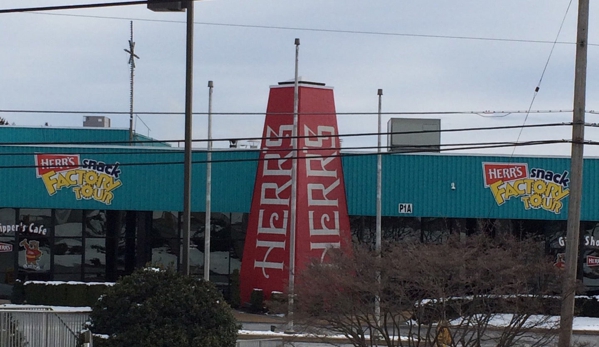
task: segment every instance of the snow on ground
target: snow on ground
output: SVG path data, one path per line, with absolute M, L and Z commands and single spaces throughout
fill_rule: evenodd
M 599 334 L 599 318 L 585 317 L 575 317 L 573 321 L 573 330 L 582 331 L 595 331 Z M 530 324 L 534 324 L 539 328 L 552 328 L 559 326 L 560 318 L 559 316 L 553 316 L 546 319 L 546 316 L 532 316 L 529 320 Z M 513 316 L 509 314 L 498 314 L 489 321 L 489 326 L 498 327 L 498 328 L 507 325 Z M 535 318 L 543 322 L 541 323 L 535 324 Z M 455 321 L 454 324 L 459 324 L 459 321 Z
M 581 317 L 575 317 L 573 323 L 573 330 L 582 331 L 594 331 L 599 332 L 599 318 Z
M 577 332 L 594 333 L 599 334 L 599 318 L 583 317 L 575 317 L 573 321 L 573 330 Z M 243 329 L 239 331 L 239 335 L 254 335 L 278 337 L 289 335 L 282 332 L 274 332 L 262 330 L 249 330 Z M 499 328 L 509 323 L 512 315 L 506 314 L 504 315 L 496 315 L 489 323 L 490 326 Z M 553 316 L 543 323 L 538 325 L 539 328 L 546 328 L 555 327 L 559 326 L 560 316 Z M 329 338 L 345 338 L 341 336 L 332 336 Z M 538 316 L 537 319 L 545 319 L 545 316 Z M 264 323 L 265 328 L 269 326 Z M 531 317 L 533 321 L 535 317 Z M 457 320 L 455 324 L 459 323 Z

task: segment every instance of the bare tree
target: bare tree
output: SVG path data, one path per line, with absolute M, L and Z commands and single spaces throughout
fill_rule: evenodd
M 461 239 L 457 233 L 438 243 L 425 243 L 405 240 L 385 245 L 381 259 L 367 247 L 357 246 L 353 253 L 331 252 L 329 262 L 325 264 L 315 263 L 300 273 L 296 285 L 297 303 L 296 314 L 313 332 L 321 334 L 342 334 L 355 346 L 362 347 L 380 345 L 392 347 L 399 346 L 477 346 L 489 341 L 499 347 L 506 347 L 525 342 L 530 346 L 546 346 L 554 336 L 556 327 L 548 319 L 559 310 L 559 298 L 551 295 L 558 294 L 560 273 L 552 264 L 552 260 L 545 256 L 542 244 L 534 239 L 520 240 L 504 236 L 489 237 L 485 233 Z M 443 321 L 449 325 L 450 341 L 440 341 L 441 330 L 437 329 Z M 380 301 L 380 314 L 376 314 L 374 306 L 375 298 Z M 505 320 L 500 324 L 495 324 L 498 319 Z
M 9 123 L 5 118 L 1 117 L 0 118 L 0 125 L 9 125 Z

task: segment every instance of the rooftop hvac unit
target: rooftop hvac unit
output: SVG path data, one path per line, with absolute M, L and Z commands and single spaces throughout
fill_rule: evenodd
M 391 152 L 413 153 L 418 152 L 440 152 L 440 141 L 441 119 L 435 119 L 401 118 L 392 118 L 387 122 L 388 140 L 388 147 Z
M 110 126 L 110 119 L 104 116 L 85 116 L 84 119 L 83 126 L 86 127 L 94 127 L 109 128 Z

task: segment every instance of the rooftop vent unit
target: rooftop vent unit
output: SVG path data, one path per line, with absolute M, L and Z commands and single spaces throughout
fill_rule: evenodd
M 84 119 L 83 126 L 86 127 L 92 127 L 109 128 L 110 126 L 110 119 L 104 116 L 85 116 Z
M 441 119 L 398 118 L 391 118 L 387 124 L 388 139 L 387 144 L 390 151 L 393 152 L 413 153 L 420 152 L 440 152 L 440 141 Z

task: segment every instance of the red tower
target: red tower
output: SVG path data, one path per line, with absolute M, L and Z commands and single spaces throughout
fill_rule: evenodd
M 313 259 L 325 260 L 327 249 L 349 246 L 351 240 L 339 141 L 333 89 L 322 84 L 301 81 L 298 86 L 298 136 L 296 198 L 295 274 L 299 273 Z M 294 112 L 294 82 L 271 86 L 261 146 L 260 159 L 257 171 L 240 275 L 241 295 L 242 303 L 248 303 L 253 289 L 261 289 L 267 299 L 273 291 L 284 292 L 289 279 L 292 175 L 292 157 L 297 154 L 293 151 L 292 135 Z

